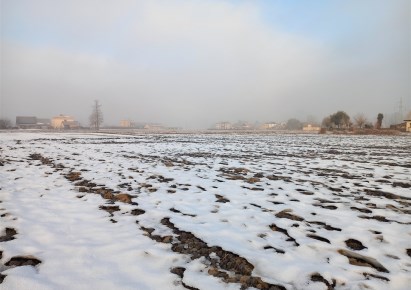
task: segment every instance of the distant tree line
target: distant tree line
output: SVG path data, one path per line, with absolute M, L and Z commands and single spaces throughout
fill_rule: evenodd
M 298 119 L 292 118 L 293 119 L 289 119 L 286 124 L 286 129 L 289 130 L 301 130 L 303 128 L 303 124 Z
M 0 129 L 8 129 L 12 128 L 11 121 L 8 119 L 3 118 L 1 119 L 0 120 Z
M 368 121 L 364 114 L 357 114 L 354 118 L 353 123 L 350 117 L 345 111 L 339 111 L 324 118 L 322 122 L 322 127 L 328 129 L 347 129 L 355 127 L 361 129 L 366 128 L 364 129 L 369 129 L 373 128 L 377 129 L 381 129 L 384 116 L 382 113 L 378 113 L 377 118 L 375 125 Z
M 322 122 L 322 126 L 328 129 L 335 128 L 341 129 L 344 128 L 348 128 L 352 126 L 349 115 L 343 111 L 339 111 L 329 116 L 324 118 Z
M 367 119 L 364 114 L 360 113 L 353 117 L 353 119 L 344 111 L 338 111 L 326 117 L 322 120 L 321 127 L 328 130 L 344 130 L 356 128 L 361 129 L 381 129 L 384 116 L 382 113 L 378 113 L 376 120 L 374 124 Z M 296 118 L 292 118 L 287 121 L 286 125 L 286 129 L 291 130 L 299 130 L 303 129 L 303 123 Z M 409 119 L 411 119 L 411 111 L 407 117 Z M 313 123 L 312 121 L 308 123 Z

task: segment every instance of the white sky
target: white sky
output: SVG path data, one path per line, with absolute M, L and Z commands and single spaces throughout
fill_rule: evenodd
M 411 43 L 410 2 L 406 0 L 314 1 L 228 1 L 22 1 L 1 0 L 1 116 L 14 120 L 16 115 L 34 115 L 40 117 L 50 117 L 62 113 L 72 115 L 86 125 L 94 98 L 101 101 L 106 124 L 118 125 L 122 118 L 194 128 L 205 128 L 221 120 L 282 121 L 295 116 L 303 121 L 309 116 L 316 116 L 318 120 L 338 110 L 344 110 L 352 116 L 363 111 L 372 120 L 381 112 L 387 115 L 398 109 L 399 99 L 403 98 L 404 107 L 411 109 Z

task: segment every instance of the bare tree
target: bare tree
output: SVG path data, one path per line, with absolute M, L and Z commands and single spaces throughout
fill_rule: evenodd
M 361 129 L 362 128 L 364 127 L 367 122 L 367 119 L 364 114 L 360 113 L 361 114 L 357 114 L 354 118 L 355 123 L 357 127 Z
M 96 130 L 99 130 L 101 125 L 103 121 L 103 115 L 101 109 L 101 105 L 98 100 L 95 100 L 94 103 L 92 112 L 89 118 L 90 126 Z
M 11 123 L 9 119 L 7 119 L 3 118 L 5 119 L 0 119 L 0 129 L 7 129 L 11 128 Z

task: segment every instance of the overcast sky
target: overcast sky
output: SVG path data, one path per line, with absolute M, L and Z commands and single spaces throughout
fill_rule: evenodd
M 164 123 L 168 125 L 192 128 L 210 127 L 216 121 L 284 121 L 295 116 L 303 121 L 314 115 L 320 122 L 323 117 L 342 109 L 352 116 L 361 112 L 373 119 L 380 112 L 388 114 L 398 110 L 401 97 L 406 108 L 411 109 L 411 0 L 319 0 L 225 1 L 221 0 L 165 1 L 43 0 L 1 0 L 1 84 L 0 113 L 14 121 L 16 115 L 31 115 L 48 118 L 60 114 L 72 115 L 86 126 L 93 102 L 96 98 L 101 102 L 106 124 L 118 125 L 121 119 L 129 118 L 135 121 Z

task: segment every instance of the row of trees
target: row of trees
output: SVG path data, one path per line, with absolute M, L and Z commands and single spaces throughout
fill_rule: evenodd
M 378 113 L 375 125 L 368 121 L 364 114 L 360 114 L 356 115 L 352 122 L 350 116 L 346 112 L 342 111 L 337 112 L 329 116 L 324 118 L 322 122 L 322 127 L 329 129 L 335 128 L 340 129 L 346 129 L 354 127 L 354 126 L 361 129 L 364 128 L 374 128 L 379 129 L 382 127 L 382 123 L 384 116 L 382 113 Z
M 0 129 L 10 129 L 12 127 L 11 123 L 9 119 L 0 119 Z
M 346 112 L 342 111 L 339 111 L 324 118 L 322 122 L 321 127 L 328 129 L 347 129 L 355 127 L 360 129 L 367 128 L 374 128 L 379 129 L 382 127 L 382 123 L 384 116 L 381 112 L 377 116 L 375 124 L 373 124 L 366 118 L 364 114 L 357 114 L 352 120 Z M 297 119 L 293 118 L 287 121 L 286 125 L 286 129 L 291 130 L 301 130 L 303 127 L 303 123 Z

